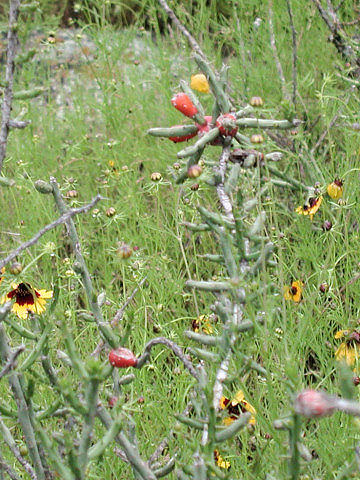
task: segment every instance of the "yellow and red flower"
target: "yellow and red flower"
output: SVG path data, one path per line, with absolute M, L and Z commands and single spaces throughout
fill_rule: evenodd
M 252 414 L 248 424 L 254 425 L 256 422 L 255 416 L 256 412 L 255 408 L 245 399 L 244 394 L 240 389 L 236 394 L 232 401 L 224 396 L 221 397 L 220 402 L 220 408 L 228 412 L 229 416 L 224 418 L 222 422 L 226 425 L 229 425 L 235 421 L 242 413 L 249 412 Z
M 193 320 L 192 323 L 192 328 L 194 332 L 199 332 L 204 333 L 209 335 L 213 334 L 214 330 L 210 320 L 209 316 L 205 315 L 200 315 L 200 316 Z
M 301 301 L 302 295 L 302 291 L 304 284 L 304 283 L 298 280 L 291 282 L 291 286 L 285 286 L 284 289 L 284 298 L 287 300 L 291 300 L 295 302 L 295 303 L 299 303 Z
M 0 285 L 3 280 L 5 271 L 5 267 L 2 267 L 1 271 L 0 269 Z
M 341 198 L 343 193 L 343 181 L 337 178 L 331 183 L 327 186 L 327 192 L 330 197 L 335 200 L 337 200 Z
M 337 339 L 343 338 L 344 339 L 338 348 L 335 353 L 335 359 L 339 361 L 344 361 L 348 366 L 353 367 L 360 356 L 360 332 L 353 330 L 340 330 L 335 334 L 334 338 Z
M 30 313 L 41 314 L 46 310 L 46 300 L 53 297 L 53 292 L 44 289 L 36 290 L 28 283 L 12 284 L 13 291 L 12 289 L 6 296 L 1 297 L 0 303 L 4 303 L 8 301 L 13 301 L 12 311 L 21 319 L 26 319 Z
M 215 462 L 217 466 L 224 469 L 229 470 L 231 466 L 230 462 L 223 459 L 223 458 L 220 454 L 219 450 L 215 449 L 214 452 L 214 456 Z
M 297 207 L 295 211 L 297 213 L 301 215 L 309 215 L 310 219 L 311 220 L 312 220 L 314 215 L 318 210 L 319 209 L 323 199 L 322 195 L 317 197 L 311 197 L 305 205 Z

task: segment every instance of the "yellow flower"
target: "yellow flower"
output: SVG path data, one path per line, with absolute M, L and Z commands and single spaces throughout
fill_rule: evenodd
M 210 91 L 208 80 L 204 74 L 200 73 L 201 74 L 192 75 L 190 85 L 192 89 L 197 91 L 201 93 L 209 93 Z
M 305 284 L 303 282 L 296 280 L 298 281 L 293 281 L 290 287 L 285 285 L 284 290 L 284 298 L 287 300 L 291 300 L 295 302 L 295 303 L 299 303 L 302 297 L 302 288 Z
M 52 298 L 53 292 L 42 289 L 38 290 L 34 289 L 30 284 L 26 283 L 12 284 L 13 291 L 11 291 L 5 296 L 1 298 L 0 303 L 4 303 L 10 300 L 15 300 L 12 307 L 12 311 L 21 319 L 27 319 L 29 312 L 41 314 L 46 310 L 46 299 Z
M 214 452 L 214 458 L 217 466 L 224 469 L 225 469 L 229 470 L 231 465 L 229 461 L 225 461 L 220 454 L 219 450 L 215 449 Z
M 5 272 L 5 267 L 2 267 L 1 271 L 0 269 L 0 285 L 3 280 L 4 276 L 3 276 Z
M 334 338 L 337 339 L 344 338 L 344 340 L 337 349 L 335 353 L 335 359 L 338 361 L 344 361 L 348 366 L 353 367 L 360 356 L 360 333 L 356 331 L 346 330 L 340 330 L 335 334 Z
M 341 198 L 343 193 L 343 182 L 339 179 L 335 179 L 334 181 L 327 186 L 327 192 L 330 197 L 335 200 L 337 200 Z
M 226 425 L 230 425 L 233 421 L 237 419 L 241 413 L 249 412 L 252 414 L 248 424 L 254 425 L 256 422 L 255 416 L 256 414 L 256 410 L 245 398 L 242 390 L 239 390 L 231 401 L 224 396 L 221 397 L 220 402 L 220 408 L 227 411 L 230 417 L 225 417 L 222 422 Z
M 318 196 L 320 197 L 313 197 L 309 198 L 308 203 L 303 206 L 300 206 L 295 209 L 296 213 L 303 215 L 309 215 L 310 219 L 311 220 L 312 220 L 314 215 L 318 210 L 322 202 L 323 196 Z
M 213 334 L 214 330 L 209 318 L 209 316 L 205 315 L 200 315 L 200 316 L 193 320 L 192 323 L 192 328 L 194 332 L 198 332 L 200 331 L 205 334 L 209 335 Z

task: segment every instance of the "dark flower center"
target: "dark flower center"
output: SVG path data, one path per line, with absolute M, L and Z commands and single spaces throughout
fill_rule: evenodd
M 296 295 L 296 294 L 298 290 L 296 286 L 292 286 L 290 289 L 292 295 Z
M 230 418 L 234 419 L 238 417 L 240 414 L 246 412 L 246 410 L 244 406 L 240 403 L 238 403 L 234 405 L 232 403 L 229 399 L 225 398 L 223 401 L 223 403 L 226 409 L 229 414 Z
M 34 294 L 36 297 L 40 297 L 40 295 L 36 290 L 32 289 L 30 285 L 26 283 L 20 283 L 17 287 L 17 288 L 11 291 L 8 295 L 9 299 L 15 297 L 16 301 L 17 304 L 21 306 L 22 305 L 33 305 L 34 303 Z

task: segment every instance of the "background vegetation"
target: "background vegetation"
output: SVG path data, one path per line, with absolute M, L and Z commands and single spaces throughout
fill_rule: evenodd
M 181 79 L 187 80 L 198 71 L 185 40 L 173 29 L 155 0 L 143 2 L 55 2 L 41 2 L 42 12 L 29 15 L 20 31 L 25 48 L 36 47 L 37 55 L 16 72 L 19 91 L 41 84 L 47 93 L 30 101 L 16 101 L 13 116 L 24 115 L 32 124 L 24 130 L 12 132 L 3 174 L 16 180 L 15 187 L 0 189 L 2 210 L 0 249 L 3 256 L 56 217 L 51 199 L 34 190 L 34 181 L 55 176 L 72 207 L 83 204 L 98 192 L 106 198 L 90 213 L 76 219 L 87 262 L 98 291 L 106 291 L 105 315 L 109 320 L 145 274 L 149 280 L 127 309 L 119 330 L 128 332 L 127 346 L 139 354 L 148 340 L 160 333 L 186 348 L 192 343 L 182 334 L 199 314 L 210 314 L 211 294 L 194 294 L 183 287 L 186 279 L 222 278 L 222 268 L 207 264 L 199 255 L 219 251 L 212 235 L 189 234 L 180 223 L 197 219 L 195 204 L 215 204 L 215 197 L 205 180 L 211 171 L 204 171 L 198 191 L 193 191 L 189 180 L 182 187 L 172 184 L 172 170 L 178 148 L 166 140 L 147 137 L 147 128 L 180 123 L 180 115 L 169 102 Z M 252 373 L 250 377 L 234 376 L 226 387 L 229 398 L 241 388 L 257 411 L 255 430 L 244 432 L 221 453 L 231 462 L 231 477 L 248 479 L 263 478 L 272 473 L 278 478 L 287 478 L 285 432 L 274 430 L 272 421 L 288 413 L 291 392 L 310 386 L 340 393 L 334 352 L 337 346 L 335 331 L 359 324 L 359 285 L 352 280 L 359 270 L 359 132 L 349 127 L 359 120 L 359 94 L 348 75 L 348 68 L 327 38 L 329 34 L 312 1 L 292 0 L 298 46 L 298 89 L 296 114 L 303 122 L 296 136 L 282 132 L 266 135 L 261 151 L 281 150 L 285 153 L 279 168 L 311 184 L 318 182 L 324 187 L 338 177 L 344 180 L 344 200 L 339 203 L 326 196 L 312 222 L 293 211 L 306 200 L 301 193 L 274 189 L 259 199 L 259 209 L 267 212 L 266 230 L 275 244 L 277 265 L 260 274 L 250 286 L 254 301 L 246 305 L 246 315 L 253 321 L 260 310 L 263 314 L 254 331 L 244 336 L 243 350 L 268 369 L 267 379 Z M 184 22 L 217 68 L 225 61 L 229 66 L 230 92 L 237 105 L 244 106 L 254 94 L 265 100 L 264 117 L 282 118 L 286 113 L 269 39 L 267 2 L 189 1 L 171 3 L 180 19 Z M 176 422 L 173 415 L 183 409 L 188 399 L 189 377 L 171 353 L 159 347 L 151 363 L 136 373 L 136 381 L 123 389 L 124 409 L 133 415 L 142 452 L 149 457 L 162 437 Z M 12 282 L 27 281 L 39 288 L 60 287 L 57 318 L 66 317 L 84 360 L 98 344 L 94 327 L 81 314 L 87 309 L 83 290 L 72 267 L 73 259 L 62 227 L 47 234 L 39 243 L 20 257 L 24 270 L 18 277 L 7 272 L 0 288 L 6 294 Z M 317 423 L 309 423 L 304 440 L 313 458 L 303 466 L 304 478 L 348 478 L 343 472 L 354 457 L 354 447 L 359 439 L 359 424 L 339 414 Z M 291 38 L 286 2 L 273 2 L 276 40 L 288 87 L 291 92 L 292 59 Z M 89 469 L 88 478 L 128 478 L 128 467 L 109 450 Z M 197 438 L 191 437 L 185 427 L 177 425 L 169 449 L 170 453 L 181 444 L 179 462 L 187 462 Z M 282 289 L 296 278 L 305 282 L 302 303 L 285 302 Z M 242 181 L 244 197 L 251 196 L 258 187 L 258 172 L 244 170 Z M 116 251 L 119 240 L 139 248 L 128 261 L 119 260 Z M 345 21 L 354 18 L 353 1 L 342 2 L 338 15 Z M 35 390 L 34 402 L 50 404 L 54 399 L 47 390 Z M 318 170 L 305 172 L 303 158 L 314 157 Z M 50 338 L 55 350 L 64 344 L 59 330 Z M 206 159 L 218 159 L 219 147 L 206 150 Z M 161 172 L 163 180 L 155 184 L 150 178 L 152 172 Z M 205 94 L 200 99 L 209 110 L 212 99 Z M 333 222 L 330 232 L 321 228 L 325 220 Z M 330 287 L 324 294 L 318 289 L 324 282 Z M 6 31 L 5 11 L 0 30 Z M 1 383 L 1 397 L 9 394 Z M 324 131 L 324 139 L 316 146 Z

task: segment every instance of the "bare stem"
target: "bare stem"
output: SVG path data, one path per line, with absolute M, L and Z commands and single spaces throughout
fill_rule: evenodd
M 292 77 L 293 85 L 292 100 L 294 105 L 296 105 L 297 87 L 297 35 L 294 23 L 294 20 L 291 3 L 291 0 L 286 0 L 287 8 L 289 16 L 290 26 L 292 34 Z
M 269 15 L 268 19 L 270 35 L 270 44 L 272 49 L 275 62 L 278 74 L 281 84 L 283 96 L 286 99 L 290 99 L 289 93 L 286 86 L 286 82 L 276 45 L 274 29 L 273 20 L 273 7 L 272 0 L 268 0 L 268 9 Z
M 18 40 L 16 23 L 19 14 L 20 0 L 10 0 L 9 19 L 7 38 L 7 55 L 5 77 L 5 85 L 1 110 L 0 142 L 0 172 L 1 172 L 6 153 L 8 136 L 10 125 L 10 118 L 12 105 L 15 62 L 16 53 L 19 42 Z
M 22 378 L 23 378 L 21 374 L 11 373 L 8 378 L 18 410 L 18 419 L 22 429 L 29 452 L 31 458 L 35 469 L 38 480 L 45 480 L 45 475 L 43 465 L 40 456 L 35 436 L 34 428 L 31 419 L 32 405 L 26 400 L 21 383 Z M 8 362 L 12 354 L 4 327 L 2 323 L 0 323 L 0 355 L 3 361 L 4 362 Z
M 9 263 L 17 257 L 20 253 L 38 242 L 41 237 L 46 233 L 52 229 L 63 223 L 65 223 L 75 215 L 81 213 L 85 213 L 91 209 L 102 197 L 98 194 L 91 202 L 84 206 L 78 208 L 70 209 L 64 213 L 56 220 L 47 225 L 40 230 L 35 234 L 33 238 L 27 241 L 22 244 L 17 248 L 10 253 L 7 257 L 0 261 L 0 269 Z
M 160 5 L 174 24 L 186 38 L 192 50 L 198 54 L 204 59 L 206 60 L 206 56 L 203 52 L 201 48 L 195 39 L 191 34 L 176 16 L 173 10 L 169 6 L 165 0 L 159 0 Z
M 25 349 L 25 345 L 20 345 L 17 349 L 12 352 L 7 362 L 3 368 L 0 372 L 0 379 L 4 376 L 10 371 L 14 369 L 16 366 L 16 360 L 20 353 L 22 353 Z
M 174 354 L 179 358 L 190 373 L 194 378 L 198 380 L 198 374 L 195 369 L 192 363 L 189 359 L 184 353 L 182 349 L 174 342 L 164 337 L 159 337 L 149 341 L 145 346 L 144 352 L 138 359 L 137 368 L 141 368 L 150 358 L 151 349 L 156 345 L 160 344 L 164 345 L 173 351 Z
M 118 339 L 109 326 L 105 324 L 103 316 L 95 294 L 90 274 L 87 268 L 81 249 L 81 245 L 74 222 L 69 215 L 70 210 L 68 210 L 60 192 L 56 179 L 52 176 L 49 181 L 52 186 L 52 191 L 56 205 L 62 215 L 68 215 L 67 219 L 65 222 L 77 262 L 77 269 L 81 275 L 85 291 L 89 304 L 91 310 L 94 316 L 94 319 L 105 342 L 109 343 L 113 348 L 117 346 L 119 342 Z

